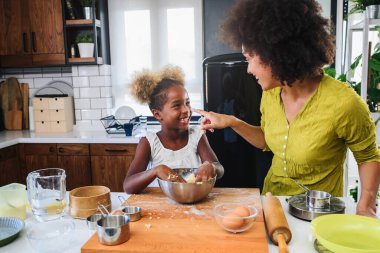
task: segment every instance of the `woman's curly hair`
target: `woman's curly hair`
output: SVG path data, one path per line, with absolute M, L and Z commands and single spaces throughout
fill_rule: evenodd
M 152 72 L 145 69 L 140 72 L 136 72 L 134 77 L 131 83 L 131 92 L 134 97 L 141 103 L 148 103 L 150 110 L 155 109 L 162 110 L 163 105 L 167 102 L 167 90 L 171 87 L 177 85 L 184 86 L 184 73 L 182 69 L 177 66 L 167 65 L 161 70 L 157 72 Z
M 291 85 L 294 81 L 303 79 L 309 75 L 315 76 L 320 75 L 321 68 L 327 64 L 331 64 L 335 53 L 334 37 L 330 32 L 331 28 L 328 20 L 322 17 L 320 5 L 314 0 L 240 0 L 228 11 L 226 20 L 221 25 L 221 38 L 231 46 L 239 48 L 243 45 L 245 49 L 251 55 L 258 55 L 264 65 L 270 66 L 274 77 L 280 80 L 282 84 L 286 84 Z

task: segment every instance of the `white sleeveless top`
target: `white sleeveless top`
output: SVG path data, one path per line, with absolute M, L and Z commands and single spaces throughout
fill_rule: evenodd
M 165 148 L 158 137 L 156 133 L 150 132 L 147 133 L 146 137 L 150 145 L 151 153 L 150 164 L 148 165 L 148 169 L 154 168 L 159 165 L 165 165 L 171 168 L 197 168 L 201 165 L 201 161 L 199 156 L 197 152 L 197 147 L 200 139 L 202 135 L 202 132 L 199 126 L 190 126 L 189 129 L 189 135 L 188 142 L 186 146 L 180 149 L 175 151 Z M 158 186 L 157 178 L 148 186 Z

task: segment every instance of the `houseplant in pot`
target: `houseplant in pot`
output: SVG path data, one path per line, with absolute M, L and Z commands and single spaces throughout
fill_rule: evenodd
M 349 14 L 357 13 L 361 13 L 365 11 L 367 12 L 367 16 L 370 18 L 380 18 L 380 0 L 352 0 L 350 1 L 351 7 Z
M 93 11 L 95 0 L 80 0 L 83 10 L 84 14 L 84 18 L 87 19 L 93 19 Z
M 93 34 L 89 32 L 83 32 L 79 34 L 78 34 L 76 38 L 76 42 L 78 46 L 79 52 L 81 58 L 89 57 L 93 57 L 94 53 L 94 41 Z

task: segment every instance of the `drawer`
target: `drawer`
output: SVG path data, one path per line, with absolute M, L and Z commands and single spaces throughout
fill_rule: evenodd
M 51 122 L 49 121 L 36 121 L 35 124 L 35 132 L 43 132 L 47 133 L 51 132 Z
M 50 117 L 49 117 L 51 121 L 60 121 L 68 119 L 66 118 L 66 114 L 65 110 L 59 109 L 48 109 L 49 113 Z
M 48 143 L 49 144 L 31 143 L 25 143 L 24 146 L 24 154 L 27 155 L 55 155 L 56 153 L 56 144 Z
M 49 122 L 51 123 L 52 132 L 56 133 L 60 133 L 67 132 L 72 130 L 73 126 L 72 124 L 66 121 L 53 121 Z
M 57 144 L 58 155 L 64 156 L 66 155 L 73 156 L 88 156 L 90 152 L 89 151 L 89 144 Z
M 48 109 L 49 107 L 49 98 L 33 98 L 33 108 L 36 109 Z
M 36 110 L 35 108 L 34 113 L 34 120 L 37 121 L 50 121 L 50 117 L 49 110 L 44 109 L 40 109 Z
M 71 102 L 71 97 L 59 97 L 55 98 L 50 98 L 49 101 L 49 109 L 66 109 L 69 102 Z
M 90 151 L 91 155 L 116 155 L 114 156 L 121 155 L 134 155 L 136 151 L 137 144 L 90 144 Z

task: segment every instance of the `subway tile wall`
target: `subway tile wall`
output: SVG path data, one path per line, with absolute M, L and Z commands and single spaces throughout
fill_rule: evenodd
M 75 105 L 74 104 L 76 124 L 75 129 L 80 130 L 99 130 L 104 128 L 100 120 L 100 118 L 110 115 L 113 104 L 112 95 L 111 72 L 111 66 L 109 65 L 75 66 L 71 67 L 71 73 L 68 73 L 67 67 L 61 68 L 55 68 L 55 71 L 46 71 L 45 68 L 41 68 L 41 72 L 37 74 L 29 74 L 27 70 L 23 71 L 23 74 L 6 74 L 0 77 L 0 81 L 4 80 L 8 77 L 16 77 L 20 83 L 29 83 L 29 95 L 32 99 L 37 90 L 54 80 L 64 81 L 72 85 L 73 89 Z

